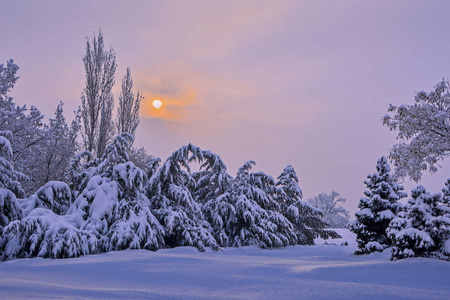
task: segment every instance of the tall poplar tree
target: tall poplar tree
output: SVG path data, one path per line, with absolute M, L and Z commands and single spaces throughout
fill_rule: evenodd
M 104 50 L 103 33 L 100 31 L 97 38 L 95 34 L 92 42 L 86 37 L 86 51 L 83 59 L 86 76 L 85 86 L 81 98 L 82 102 L 81 113 L 83 124 L 83 137 L 85 149 L 92 153 L 95 151 L 96 157 L 101 157 L 108 143 L 112 140 L 114 133 L 112 114 L 114 103 L 114 99 L 112 93 L 112 88 L 115 83 L 115 72 L 117 67 L 115 53 L 111 47 L 109 51 Z

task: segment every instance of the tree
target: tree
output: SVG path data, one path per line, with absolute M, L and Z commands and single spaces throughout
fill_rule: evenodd
M 69 127 L 63 114 L 63 104 L 61 101 L 55 111 L 55 117 L 49 120 L 49 124 L 45 130 L 45 137 L 40 147 L 41 148 L 40 155 L 35 158 L 36 162 L 39 167 L 33 175 L 32 182 L 34 182 L 34 190 L 36 190 L 50 181 L 62 181 L 64 178 L 64 174 L 69 163 L 76 151 L 78 147 L 76 139 L 80 128 L 80 116 L 76 115 L 70 127 Z
M 428 93 L 421 91 L 415 95 L 415 102 L 412 106 L 404 104 L 397 107 L 391 104 L 387 113 L 393 113 L 393 116 L 386 114 L 383 118 L 383 124 L 387 126 L 392 130 L 398 130 L 397 139 L 402 141 L 392 147 L 389 157 L 394 162 L 396 174 L 401 177 L 409 177 L 417 182 L 421 179 L 422 172 L 428 169 L 431 173 L 435 173 L 439 165 L 439 161 L 443 160 L 450 155 L 450 103 L 449 82 L 443 80 L 435 86 L 434 91 Z
M 347 199 L 340 197 L 339 193 L 332 191 L 330 194 L 322 193 L 307 200 L 310 204 L 319 209 L 323 212 L 322 220 L 328 224 L 333 228 L 344 228 L 348 225 L 349 221 L 349 212 L 341 204 L 345 203 Z
M 360 199 L 359 205 L 360 211 L 356 212 L 356 219 L 350 226 L 350 230 L 357 235 L 358 250 L 354 253 L 359 254 L 364 254 L 382 250 L 390 246 L 391 242 L 387 235 L 386 230 L 391 220 L 394 219 L 400 209 L 401 205 L 398 201 L 402 198 L 406 197 L 406 193 L 402 192 L 403 186 L 399 185 L 395 182 L 394 178 L 390 173 L 390 168 L 387 159 L 383 156 L 377 162 L 377 172 L 371 175 L 369 174 L 364 182 L 367 188 L 364 193 L 366 197 Z
M 205 221 L 200 204 L 195 201 L 192 192 L 196 183 L 191 173 L 189 163 L 195 161 L 199 163 L 203 163 L 205 151 L 191 144 L 188 144 L 175 151 L 162 165 L 159 169 L 155 171 L 149 180 L 146 193 L 151 202 L 152 213 L 156 216 L 161 224 L 165 227 L 166 231 L 164 239 L 166 245 L 171 247 L 182 246 L 195 246 L 201 251 L 205 251 L 205 247 L 211 247 L 216 250 L 220 248 L 211 233 L 211 227 L 209 223 Z M 149 168 L 152 173 L 154 168 Z
M 27 195 L 33 192 L 37 188 L 32 180 L 27 180 L 34 178 L 40 167 L 37 161 L 34 157 L 36 153 L 41 153 L 46 135 L 44 125 L 42 122 L 43 116 L 37 108 L 33 106 L 29 109 L 25 106 L 18 106 L 13 102 L 13 98 L 7 94 L 14 86 L 19 77 L 15 75 L 20 68 L 12 62 L 14 60 L 8 60 L 6 68 L 2 63 L 0 66 L 0 130 L 12 133 L 10 141 L 14 150 L 12 157 L 17 170 L 26 175 L 20 178 L 23 187 Z
M 86 76 L 85 86 L 81 98 L 82 102 L 81 111 L 81 115 L 83 123 L 83 137 L 85 149 L 92 153 L 96 152 L 96 157 L 101 157 L 107 145 L 111 140 L 114 133 L 112 119 L 112 114 L 114 103 L 114 99 L 112 93 L 112 88 L 115 82 L 116 60 L 115 54 L 112 48 L 107 52 L 104 48 L 103 35 L 100 30 L 97 38 L 94 36 L 92 43 L 86 37 L 86 51 L 83 59 Z
M 234 180 L 230 194 L 230 203 L 234 206 L 235 212 L 235 217 L 232 224 L 229 236 L 230 246 L 235 247 L 253 245 L 263 248 L 279 247 L 297 244 L 297 239 L 293 224 L 281 213 L 279 204 L 271 196 L 272 192 L 275 188 L 275 182 L 272 177 L 262 172 L 252 173 L 251 168 L 255 163 L 252 161 L 247 161 L 238 171 Z
M 0 131 L 0 188 L 8 189 L 13 192 L 15 196 L 20 197 L 24 197 L 25 193 L 21 185 L 20 181 L 25 179 L 25 175 L 15 170 L 13 162 L 13 152 L 10 140 L 12 140 L 12 133 L 8 131 Z
M 25 194 L 18 180 L 23 176 L 23 175 L 15 170 L 12 161 L 12 156 L 13 154 L 10 139 L 12 139 L 12 134 L 9 132 L 4 132 L 0 131 L 0 235 L 4 226 L 8 225 L 11 221 L 19 219 L 22 217 L 22 210 L 15 196 L 21 197 Z M 0 244 L 3 242 L 0 236 Z
M 441 193 L 431 194 L 422 186 L 420 185 L 410 193 L 412 197 L 408 202 L 398 216 L 390 222 L 387 232 L 393 241 L 392 259 L 398 259 L 410 257 L 420 256 L 424 257 L 444 255 L 446 259 L 450 259 L 450 248 L 448 244 L 450 236 L 450 208 L 447 202 L 443 202 Z M 445 187 L 443 192 L 446 193 Z
M 125 132 L 129 133 L 134 136 L 136 130 L 139 123 L 139 112 L 140 104 L 143 98 L 143 96 L 138 92 L 136 96 L 134 94 L 132 90 L 133 84 L 130 68 L 128 67 L 125 75 L 122 80 L 122 90 L 119 96 L 119 105 L 117 111 L 117 128 L 119 133 Z
M 335 231 L 325 229 L 330 226 L 323 221 L 322 219 L 323 214 L 321 210 L 314 207 L 307 202 L 302 200 L 302 191 L 298 184 L 298 177 L 293 167 L 289 164 L 279 176 L 276 184 L 279 188 L 277 191 L 277 200 L 281 205 L 282 213 L 294 226 L 298 244 L 314 245 L 314 238 L 320 237 L 325 239 L 330 238 L 341 238 Z
M 19 77 L 17 76 L 16 75 L 19 68 L 14 62 L 11 58 L 7 63 L 7 65 L 5 68 L 4 64 L 0 64 L 0 100 L 3 104 L 3 102 L 7 102 L 10 98 L 7 94 L 14 86 Z

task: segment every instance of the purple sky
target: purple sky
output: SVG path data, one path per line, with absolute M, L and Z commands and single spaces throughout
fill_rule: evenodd
M 367 174 L 375 171 L 376 162 L 396 142 L 395 135 L 379 122 L 390 104 L 412 103 L 415 92 L 422 90 L 429 91 L 444 77 L 450 77 L 449 1 L 156 1 L 20 1 L 2 0 L 0 4 L 0 64 L 12 57 L 20 67 L 20 79 L 12 94 L 17 103 L 37 106 L 47 116 L 51 116 L 60 99 L 64 102 L 67 118 L 80 104 L 80 95 L 84 85 L 84 71 L 81 58 L 84 52 L 86 36 L 92 37 L 101 27 L 107 47 L 112 44 L 117 56 L 118 68 L 116 75 L 115 96 L 117 100 L 121 79 L 128 65 L 131 69 L 137 89 L 144 93 L 146 100 L 161 99 L 165 104 L 160 112 L 151 111 L 149 103 L 144 103 L 135 145 L 145 147 L 150 153 L 165 159 L 172 152 L 188 142 L 220 154 L 232 174 L 247 160 L 256 160 L 256 170 L 262 170 L 276 177 L 286 165 L 292 164 L 298 173 L 305 198 L 334 189 L 348 199 L 345 207 L 354 213 L 365 188 L 363 182 Z M 426 175 L 422 183 L 433 192 L 440 191 L 450 170 L 450 162 L 446 161 L 436 175 Z M 406 183 L 408 191 L 414 184 Z

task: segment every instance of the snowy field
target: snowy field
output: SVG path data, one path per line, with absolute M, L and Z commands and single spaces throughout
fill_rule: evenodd
M 337 230 L 345 238 L 324 244 L 324 240 L 317 240 L 317 246 L 297 246 L 271 250 L 262 250 L 255 247 L 233 248 L 218 252 L 209 251 L 200 254 L 195 248 L 183 247 L 153 252 L 141 250 L 104 253 L 72 259 L 56 260 L 38 258 L 17 260 L 0 263 L 0 299 L 43 299 L 55 298 L 84 299 L 137 299 L 141 298 L 196 299 L 450 299 L 450 262 L 431 259 L 414 258 L 394 262 L 390 261 L 388 252 L 366 256 L 355 256 L 351 254 L 356 248 L 354 235 L 346 230 Z M 339 246 L 345 241 L 349 242 L 349 246 Z

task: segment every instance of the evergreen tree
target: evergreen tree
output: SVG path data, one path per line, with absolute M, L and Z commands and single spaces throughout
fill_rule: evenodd
M 410 193 L 412 197 L 408 202 L 396 218 L 392 220 L 387 230 L 387 232 L 393 241 L 392 259 L 398 259 L 419 256 L 425 257 L 434 256 L 443 256 L 448 260 L 450 257 L 450 251 L 448 243 L 450 236 L 450 207 L 444 202 L 441 193 L 431 194 L 422 186 L 420 185 Z M 444 187 L 444 193 L 446 192 Z
M 12 138 L 11 132 L 4 132 L 0 131 L 0 245 L 2 242 L 1 234 L 4 227 L 8 225 L 12 221 L 17 220 L 22 218 L 22 210 L 19 203 L 16 198 L 16 196 L 21 197 L 25 194 L 18 180 L 20 178 L 24 176 L 15 170 L 14 169 L 12 159 L 13 153 L 10 141 Z
M 335 231 L 325 229 L 329 226 L 322 220 L 323 214 L 321 210 L 314 207 L 310 204 L 302 200 L 302 191 L 298 184 L 298 177 L 293 167 L 289 165 L 283 171 L 278 178 L 278 182 L 276 184 L 279 188 L 277 192 L 277 200 L 281 205 L 282 212 L 294 226 L 298 244 L 314 245 L 314 239 L 318 237 L 327 238 L 336 238 L 340 237 Z
M 235 247 L 253 245 L 264 248 L 273 247 L 279 247 L 297 244 L 297 239 L 293 225 L 280 212 L 280 205 L 270 196 L 276 186 L 273 178 L 261 172 L 255 173 L 249 172 L 255 163 L 252 161 L 248 161 L 239 169 L 235 178 L 233 184 L 230 194 L 230 203 L 235 207 L 235 217 L 234 221 L 230 227 L 231 231 L 229 235 L 230 245 Z
M 358 250 L 354 253 L 359 254 L 370 253 L 376 251 L 381 251 L 391 245 L 391 241 L 388 238 L 386 230 L 391 220 L 394 219 L 400 208 L 401 204 L 397 201 L 406 196 L 406 193 L 402 192 L 403 186 L 397 184 L 390 172 L 390 168 L 386 158 L 384 156 L 377 161 L 377 172 L 371 175 L 369 174 L 364 182 L 368 188 L 364 193 L 367 198 L 361 198 L 358 206 L 360 210 L 356 214 L 356 220 L 350 226 L 350 230 L 357 235 Z
M 23 197 L 25 193 L 20 183 L 20 180 L 26 180 L 26 177 L 21 173 L 15 170 L 13 160 L 13 149 L 10 141 L 13 139 L 12 133 L 8 131 L 0 131 L 0 188 L 8 189 L 13 192 L 15 196 L 19 197 Z
M 212 226 L 212 234 L 220 246 L 225 247 L 229 246 L 229 241 L 228 236 L 231 231 L 230 227 L 233 223 L 235 216 L 235 208 L 230 202 L 230 196 L 229 192 L 232 184 L 232 177 L 227 173 L 227 169 L 225 164 L 218 155 L 208 151 L 203 151 L 202 160 L 199 172 L 194 172 L 192 175 L 196 183 L 194 191 L 195 200 L 202 206 L 202 210 L 205 220 Z
M 204 251 L 206 247 L 219 248 L 215 239 L 211 234 L 211 228 L 209 223 L 205 221 L 201 210 L 201 206 L 195 201 L 191 192 L 195 186 L 195 180 L 192 175 L 189 163 L 194 161 L 202 163 L 204 151 L 192 144 L 188 144 L 175 151 L 151 177 L 147 189 L 147 194 L 151 202 L 152 211 L 159 221 L 166 228 L 165 242 L 168 247 L 183 246 L 196 246 L 200 251 Z

